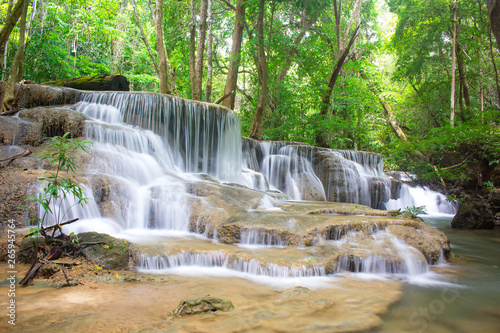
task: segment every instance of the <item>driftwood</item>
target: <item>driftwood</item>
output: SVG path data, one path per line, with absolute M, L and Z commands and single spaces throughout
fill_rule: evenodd
M 72 88 L 80 90 L 101 91 L 129 91 L 129 83 L 126 77 L 122 75 L 114 75 L 102 74 L 100 75 L 90 76 L 60 80 L 46 82 L 41 84 L 47 85 L 60 86 Z
M 0 159 L 0 162 L 8 161 L 9 160 L 13 160 L 18 158 L 27 156 L 33 153 L 32 152 L 30 149 L 26 149 L 23 153 L 12 156 L 5 158 Z
M 55 260 L 59 259 L 62 255 L 62 251 L 60 247 L 59 246 L 55 246 L 51 248 L 43 259 L 39 259 L 34 263 L 33 264 L 30 269 L 26 275 L 19 283 L 19 285 L 24 286 L 26 286 L 35 276 L 44 263 L 47 263 L 48 260 Z

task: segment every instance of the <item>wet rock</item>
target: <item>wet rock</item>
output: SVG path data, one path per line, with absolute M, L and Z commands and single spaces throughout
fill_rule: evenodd
M 41 124 L 41 137 L 46 137 L 61 136 L 68 132 L 70 133 L 70 137 L 74 138 L 84 136 L 85 134 L 85 115 L 79 112 L 62 107 L 40 107 L 26 110 L 19 112 L 19 117 L 28 119 Z
M 172 315 L 181 317 L 188 315 L 194 315 L 208 312 L 227 311 L 233 310 L 234 306 L 231 301 L 207 296 L 208 297 L 204 297 L 196 299 L 189 299 L 181 301 L 178 307 L 173 311 Z
M 89 246 L 84 250 L 88 258 L 107 269 L 127 269 L 129 265 L 129 258 L 130 256 L 128 243 L 122 239 L 118 239 L 108 235 L 95 232 L 87 232 L 78 234 L 79 243 L 96 243 Z
M 378 178 L 373 177 L 369 182 L 370 200 L 373 208 L 382 209 L 386 208 L 384 203 L 391 199 L 391 188 L 388 181 L 386 179 Z
M 461 205 L 451 223 L 452 228 L 467 229 L 493 229 L 495 226 L 495 222 L 494 215 L 492 211 L 490 206 L 487 205 L 486 201 L 479 198 L 475 198 Z
M 42 125 L 39 123 L 23 119 L 11 117 L 0 117 L 0 143 L 7 145 L 31 145 L 35 146 L 39 145 L 43 137 L 42 134 Z
M 312 290 L 308 288 L 300 286 L 295 286 L 297 287 L 290 288 L 284 291 L 281 297 L 280 298 L 281 301 L 284 301 L 292 299 L 310 299 L 316 296 L 316 293 Z
M 3 168 L 0 180 L 0 224 L 5 226 L 9 220 L 13 220 L 17 228 L 27 225 L 28 220 L 37 217 L 37 210 L 36 206 L 30 206 L 30 201 L 26 201 L 27 197 L 36 194 L 35 185 L 38 181 L 37 176 L 40 173 L 30 173 L 27 171 L 11 168 Z
M 325 201 L 325 196 L 323 186 L 319 180 L 310 173 L 299 173 L 297 180 L 296 178 L 297 185 L 300 190 L 301 198 L 302 200 L 315 201 Z
M 354 165 L 346 162 L 340 157 L 329 151 L 320 151 L 315 154 L 313 162 L 314 171 L 321 181 L 325 189 L 327 201 L 352 203 L 357 201 L 357 195 L 360 189 L 359 174 Z
M 449 242 L 446 236 L 437 230 L 433 233 L 429 232 L 425 232 L 417 228 L 399 225 L 391 225 L 387 226 L 386 230 L 409 245 L 419 250 L 425 257 L 428 263 L 433 264 L 437 262 L 440 258 L 441 254 L 445 255 L 450 252 Z
M 42 277 L 47 278 L 48 278 L 60 271 L 60 266 L 56 264 L 52 263 L 44 265 L 40 268 L 40 273 Z
M 500 187 L 500 164 L 497 164 L 497 165 L 493 170 L 490 175 L 490 180 L 496 187 Z
M 90 176 L 90 181 L 94 198 L 99 207 L 102 216 L 105 217 L 113 218 L 117 221 L 126 221 L 127 217 L 127 211 L 126 211 L 128 204 L 126 200 L 127 194 L 120 181 L 115 178 L 101 174 Z

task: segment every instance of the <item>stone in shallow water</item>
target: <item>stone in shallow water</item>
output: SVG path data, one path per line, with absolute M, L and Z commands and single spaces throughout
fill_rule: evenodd
M 182 317 L 182 316 L 199 314 L 207 312 L 228 311 L 233 310 L 234 306 L 231 301 L 207 296 L 208 297 L 204 297 L 196 299 L 189 299 L 181 301 L 180 305 L 172 312 L 173 316 L 177 316 Z

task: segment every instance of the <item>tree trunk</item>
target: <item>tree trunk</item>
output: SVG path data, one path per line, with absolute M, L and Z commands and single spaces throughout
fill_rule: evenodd
M 235 18 L 235 24 L 233 32 L 231 54 L 224 92 L 224 95 L 230 94 L 223 102 L 223 106 L 233 110 L 235 106 L 235 95 L 234 93 L 237 87 L 237 80 L 240 60 L 241 58 L 241 47 L 243 36 L 243 31 L 245 23 L 245 18 L 246 0 L 238 0 L 236 5 Z
M 201 100 L 202 94 L 203 67 L 204 54 L 206 37 L 207 23 L 207 0 L 201 0 L 200 7 L 200 26 L 198 35 L 198 39 L 196 57 L 194 79 L 194 90 L 192 93 L 192 100 Z
M 4 51 L 0 54 L 1 59 L 0 60 L 0 66 L 1 76 L 0 80 L 4 81 L 5 80 L 6 68 L 7 58 L 8 50 L 7 52 L 8 42 L 8 38 L 2 46 Z M 7 16 L 8 18 L 11 14 L 13 5 L 13 0 L 9 0 L 8 3 Z
M 30 0 L 23 0 L 22 12 L 21 16 L 20 25 L 20 31 L 18 47 L 10 70 L 10 76 L 8 80 L 6 85 L 4 97 L 2 103 L 2 112 L 13 109 L 13 104 L 15 100 L 15 83 L 19 81 L 22 78 L 23 72 L 24 51 L 25 41 L 26 21 L 28 8 Z
M 212 0 L 208 0 L 208 12 L 207 16 L 208 26 L 208 30 L 207 53 L 207 78 L 206 87 L 205 102 L 211 102 L 212 88 L 212 82 L 213 68 L 212 64 L 213 50 L 213 33 L 212 29 L 213 25 L 212 18 Z
M 172 93 L 170 81 L 170 75 L 168 65 L 168 61 L 166 55 L 164 43 L 163 32 L 163 0 L 155 0 L 156 6 L 155 24 L 156 36 L 156 49 L 158 54 L 159 66 L 160 93 L 165 94 L 170 94 Z
M 139 16 L 138 13 L 136 2 L 135 0 L 131 0 L 131 2 L 133 6 L 134 12 L 138 26 L 140 30 L 141 34 L 141 38 L 143 41 L 146 47 L 151 59 L 156 72 L 158 76 L 160 72 L 158 67 L 156 58 L 153 53 L 150 45 L 147 38 L 146 38 L 142 24 Z
M 7 46 L 8 40 L 12 31 L 16 25 L 20 17 L 23 12 L 23 6 L 26 0 L 18 0 L 13 8 L 8 15 L 2 28 L 0 32 L 0 55 L 5 55 L 4 54 Z M 4 68 L 4 60 L 3 56 L 0 59 L 0 68 Z
M 490 56 L 494 71 L 495 75 L 495 79 L 497 94 L 497 107 L 500 107 L 500 86 L 499 81 L 498 72 L 497 68 L 493 51 L 492 36 L 491 37 L 492 30 L 490 26 L 489 34 L 490 54 Z
M 260 0 L 260 8 L 258 18 L 257 27 L 258 49 L 258 59 L 257 68 L 260 90 L 257 107 L 254 116 L 249 135 L 250 138 L 258 139 L 262 136 L 264 129 L 265 107 L 267 106 L 268 84 L 268 66 L 264 46 L 264 22 L 265 0 Z
M 99 91 L 129 91 L 129 83 L 126 77 L 122 75 L 112 75 L 100 74 L 102 75 L 89 76 L 64 80 L 52 81 L 41 83 L 45 85 L 62 86 L 72 88 L 80 90 Z
M 452 57 L 451 80 L 451 86 L 450 109 L 450 126 L 454 128 L 455 122 L 455 89 L 456 55 L 456 48 L 457 42 L 456 44 L 457 34 L 457 4 L 456 0 L 451 5 L 453 13 L 453 25 L 452 48 Z
M 498 2 L 498 0 L 488 0 L 487 2 L 488 14 L 491 30 L 496 38 L 498 51 L 499 50 L 500 52 L 500 6 Z
M 191 98 L 195 99 L 193 96 L 195 89 L 194 80 L 195 82 L 195 70 L 196 48 L 196 14 L 195 10 L 196 8 L 194 0 L 190 0 L 190 11 L 191 15 L 190 24 L 190 54 L 189 69 L 189 73 L 191 88 Z

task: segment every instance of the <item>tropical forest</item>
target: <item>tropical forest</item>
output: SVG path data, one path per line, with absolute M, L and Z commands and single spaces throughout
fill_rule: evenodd
M 500 87 L 500 0 L 0 0 L 0 284 L 1 330 L 17 332 L 385 332 L 494 333 L 500 331 Z

